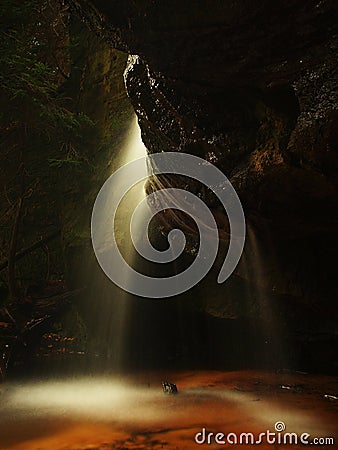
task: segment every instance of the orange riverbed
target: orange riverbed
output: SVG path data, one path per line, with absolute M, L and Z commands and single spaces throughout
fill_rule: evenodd
M 0 385 L 0 448 L 10 450 L 57 450 L 94 449 L 175 450 L 237 448 L 248 448 L 254 445 L 239 445 L 241 433 L 252 433 L 255 440 L 259 440 L 259 434 L 269 432 L 270 443 L 266 443 L 266 435 L 261 437 L 258 449 L 282 449 L 297 448 L 301 445 L 283 445 L 284 432 L 296 433 L 299 439 L 304 432 L 311 436 L 302 438 L 310 441 L 316 438 L 334 438 L 335 444 L 329 442 L 316 448 L 327 449 L 338 448 L 338 402 L 334 397 L 338 390 L 337 378 L 300 374 L 260 372 L 256 371 L 236 372 L 194 372 L 141 374 L 133 377 L 103 377 L 73 378 L 35 382 L 7 383 Z M 161 379 L 167 379 L 177 384 L 180 393 L 175 396 L 162 394 Z M 280 444 L 275 428 L 276 422 L 283 422 L 286 428 L 280 435 Z M 203 427 L 206 431 L 204 443 L 196 444 L 195 435 L 201 443 L 204 437 Z M 216 433 L 224 433 L 219 435 L 215 443 Z

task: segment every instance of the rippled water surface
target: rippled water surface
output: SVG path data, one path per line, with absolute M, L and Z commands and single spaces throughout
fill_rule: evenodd
M 194 436 L 204 428 L 209 432 L 235 433 L 250 432 L 256 435 L 267 430 L 274 432 L 274 424 L 280 420 L 286 425 L 286 431 L 301 434 L 307 432 L 313 437 L 334 437 L 337 441 L 338 403 L 334 398 L 338 384 L 335 378 L 285 373 L 267 373 L 251 371 L 236 372 L 212 372 L 152 373 L 129 377 L 95 377 L 6 383 L 1 386 L 0 449 L 20 450 L 55 449 L 164 449 L 225 448 L 230 445 L 204 444 L 197 445 Z M 163 378 L 176 383 L 180 393 L 175 396 L 162 394 L 161 383 Z M 297 448 L 287 445 L 270 445 L 262 443 L 259 448 Z M 324 448 L 337 448 L 337 446 L 324 446 Z

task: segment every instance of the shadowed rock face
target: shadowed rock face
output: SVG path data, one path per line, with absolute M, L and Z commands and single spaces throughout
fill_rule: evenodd
M 248 277 L 243 264 L 239 266 L 237 275 L 271 299 L 286 321 L 299 322 L 305 313 L 308 330 L 320 316 L 318 334 L 330 327 L 328 318 L 336 316 L 334 281 L 334 269 L 337 216 L 336 190 L 337 150 L 337 39 L 335 35 L 337 5 L 336 1 L 312 0 L 214 1 L 199 0 L 194 2 L 145 0 L 136 2 L 125 0 L 106 1 L 93 0 L 99 14 L 88 8 L 87 2 L 71 1 L 82 13 L 86 20 L 117 47 L 131 54 L 125 76 L 128 93 L 138 116 L 143 138 L 149 152 L 168 151 L 188 152 L 203 157 L 218 166 L 232 182 L 242 201 L 250 231 L 246 252 L 253 268 L 258 261 L 254 241 L 258 241 L 262 268 L 259 275 Z M 255 307 L 237 308 L 230 287 L 224 287 L 222 293 L 216 292 L 208 302 L 207 309 L 214 315 L 229 317 L 257 313 Z
M 217 165 L 232 181 L 246 207 L 263 216 L 275 216 L 282 204 L 284 212 L 304 219 L 301 227 L 308 226 L 308 213 L 313 216 L 313 200 L 323 215 L 334 198 L 334 176 L 337 163 L 334 147 L 334 133 L 337 123 L 337 99 L 335 76 L 337 42 L 334 33 L 335 1 L 264 1 L 259 4 L 242 0 L 230 2 L 217 1 L 212 4 L 204 0 L 191 3 L 178 1 L 164 2 L 150 0 L 139 2 L 93 0 L 93 4 L 104 14 L 106 35 L 118 46 L 132 54 L 126 74 L 127 89 L 140 121 L 144 140 L 150 152 L 165 151 L 185 151 L 204 157 Z M 308 203 L 309 211 L 299 207 L 302 199 Z

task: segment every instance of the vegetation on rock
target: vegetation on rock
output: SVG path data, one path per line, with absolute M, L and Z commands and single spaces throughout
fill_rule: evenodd
M 0 116 L 0 220 L 1 238 L 0 261 L 0 307 L 0 344 L 3 350 L 2 373 L 8 364 L 8 354 L 19 354 L 26 345 L 32 353 L 39 344 L 39 336 L 54 329 L 52 324 L 58 322 L 58 332 L 63 332 L 60 321 L 66 310 L 70 311 L 77 307 L 69 299 L 83 295 L 84 286 L 77 285 L 76 273 L 79 269 L 73 257 L 88 248 L 90 232 L 90 213 L 95 194 L 102 184 L 109 169 L 109 164 L 132 114 L 123 85 L 123 72 L 127 57 L 111 48 L 100 40 L 72 15 L 65 3 L 46 0 L 27 0 L 21 1 L 1 0 L 0 5 L 1 27 L 1 50 L 0 97 L 2 108 Z M 86 345 L 82 337 L 78 347 Z

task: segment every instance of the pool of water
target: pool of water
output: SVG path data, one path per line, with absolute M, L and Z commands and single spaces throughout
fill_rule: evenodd
M 131 376 L 102 376 L 10 382 L 0 385 L 0 448 L 9 450 L 66 449 L 160 449 L 177 450 L 204 448 L 236 448 L 235 439 L 239 441 L 241 433 L 252 433 L 256 442 L 260 433 L 270 432 L 270 441 L 279 437 L 274 424 L 282 421 L 286 428 L 279 439 L 283 439 L 285 432 L 311 435 L 308 439 L 332 437 L 337 442 L 338 402 L 335 398 L 338 387 L 338 380 L 332 377 L 316 376 L 297 373 L 274 373 L 254 371 L 226 372 L 186 372 L 176 373 L 142 373 Z M 160 382 L 164 379 L 176 383 L 179 391 L 178 395 L 164 395 Z M 296 448 L 296 445 L 285 445 L 281 442 L 268 443 L 263 435 L 259 448 Z M 337 448 L 337 445 L 326 444 L 320 448 Z M 215 442 L 216 433 L 223 433 L 223 439 L 220 434 Z

